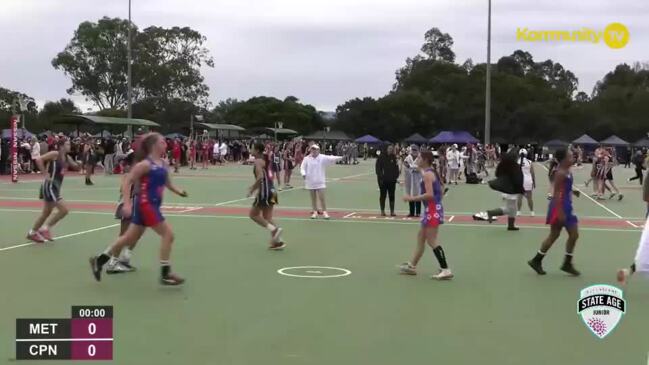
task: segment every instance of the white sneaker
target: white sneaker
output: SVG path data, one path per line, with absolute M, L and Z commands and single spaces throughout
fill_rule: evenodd
M 533 211 L 531 211 L 530 214 L 531 217 L 535 217 L 535 212 Z
M 107 264 L 106 273 L 109 274 L 114 274 L 125 273 L 133 271 L 132 269 L 127 267 L 123 265 L 117 260 L 115 260 L 111 259 Z
M 521 212 L 519 211 L 517 211 L 516 215 L 517 217 L 521 216 Z
M 453 278 L 454 276 L 450 269 L 441 269 L 437 275 L 434 275 L 430 278 L 437 280 L 449 280 Z
M 313 219 L 317 219 L 318 215 L 317 211 L 315 211 L 311 214 L 310 218 Z
M 323 218 L 327 220 L 331 218 L 330 217 L 326 211 L 323 211 Z
M 417 275 L 416 268 L 409 263 L 404 263 L 399 266 L 400 273 L 406 275 Z

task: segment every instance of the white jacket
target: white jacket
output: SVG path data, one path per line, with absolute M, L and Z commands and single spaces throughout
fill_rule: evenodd
M 326 189 L 326 184 L 325 167 L 343 159 L 343 157 L 339 156 L 331 156 L 320 154 L 315 158 L 310 155 L 306 155 L 301 165 L 301 173 L 305 180 L 305 189 L 310 190 Z

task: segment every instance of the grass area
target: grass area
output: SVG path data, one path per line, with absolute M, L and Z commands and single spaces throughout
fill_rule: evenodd
M 114 305 L 114 364 L 379 364 L 439 362 L 449 364 L 646 364 L 649 347 L 639 333 L 649 325 L 649 283 L 635 279 L 625 293 L 629 310 L 614 333 L 602 341 L 590 334 L 577 314 L 579 290 L 592 284 L 613 283 L 615 270 L 630 263 L 640 234 L 638 230 L 583 229 L 574 261 L 584 276 L 577 278 L 566 277 L 558 270 L 563 252 L 563 241 L 546 258 L 547 277 L 537 277 L 525 264 L 547 232 L 537 227 L 510 234 L 500 225 L 445 224 L 439 234 L 456 277 L 452 282 L 434 282 L 427 278 L 438 268 L 431 253 L 427 252 L 417 277 L 398 276 L 396 266 L 410 257 L 418 225 L 386 220 L 352 220 L 312 221 L 297 217 L 280 218 L 289 247 L 283 252 L 266 251 L 267 234 L 240 214 L 216 214 L 196 212 L 168 214 L 177 238 L 173 256 L 174 268 L 189 280 L 183 288 L 158 287 L 157 237 L 150 232 L 142 239 L 134 258 L 139 270 L 132 274 L 106 277 L 100 284 L 91 279 L 86 258 L 101 250 L 115 238 L 117 227 L 71 236 L 43 246 L 29 246 L 0 251 L 0 263 L 5 277 L 0 303 L 0 364 L 13 364 L 15 318 L 68 318 L 71 304 Z M 251 167 L 229 166 L 203 171 L 182 171 L 175 181 L 190 192 L 189 199 L 166 195 L 166 204 L 203 207 L 237 207 L 251 204 L 243 197 L 252 177 Z M 371 163 L 358 166 L 335 166 L 329 170 L 328 202 L 334 211 L 376 212 L 378 196 Z M 641 218 L 645 211 L 637 186 L 625 182 L 633 171 L 617 168 L 616 176 L 626 195 L 625 200 L 602 202 L 608 210 L 584 197 L 574 202 L 579 217 Z M 499 206 L 501 197 L 486 186 L 462 185 L 452 188 L 445 202 L 446 211 L 457 214 Z M 70 202 L 112 203 L 117 200 L 117 177 L 97 176 L 95 187 L 84 187 L 82 178 L 67 175 L 62 194 Z M 35 208 L 0 208 L 0 249 L 25 243 L 24 234 L 37 213 Z M 58 237 L 117 224 L 108 210 L 70 214 L 55 231 Z M 314 279 L 278 275 L 277 269 L 296 266 L 327 266 L 349 269 L 353 274 L 342 278 Z M 15 185 L 0 184 L 0 202 L 31 201 L 37 197 L 38 182 L 27 182 Z M 299 189 L 280 194 L 280 208 L 307 213 L 309 201 L 305 192 Z M 547 206 L 545 172 L 538 166 L 539 186 L 536 193 L 537 215 L 544 215 Z M 582 183 L 589 169 L 575 170 L 576 182 Z M 401 212 L 407 206 L 398 201 Z

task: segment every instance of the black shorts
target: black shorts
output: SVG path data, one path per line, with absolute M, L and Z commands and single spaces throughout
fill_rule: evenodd
M 273 189 L 270 194 L 266 194 L 265 197 L 263 194 L 259 193 L 257 195 L 254 202 L 253 203 L 253 207 L 263 208 L 266 207 L 270 207 L 275 205 L 278 204 L 278 197 L 277 192 Z
M 47 179 L 41 186 L 39 194 L 39 198 L 44 201 L 50 203 L 55 203 L 63 199 L 62 198 L 60 192 L 60 186 L 57 184 Z
M 606 180 L 611 181 L 615 180 L 613 178 L 613 176 L 612 171 L 608 171 L 606 175 Z
M 280 163 L 277 163 L 273 162 L 271 166 L 271 170 L 274 172 L 278 172 L 282 171 Z

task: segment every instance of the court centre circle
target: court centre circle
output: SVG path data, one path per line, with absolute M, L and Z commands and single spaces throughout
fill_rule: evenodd
M 347 269 L 334 267 L 314 266 L 299 266 L 295 267 L 287 267 L 279 269 L 277 272 L 281 275 L 292 277 L 309 278 L 331 278 L 344 277 L 349 275 L 353 272 Z

